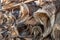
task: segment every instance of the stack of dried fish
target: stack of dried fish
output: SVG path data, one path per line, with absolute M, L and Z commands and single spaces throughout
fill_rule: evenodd
M 59 3 L 60 1 L 58 0 L 59 1 L 58 4 L 56 0 L 2 0 L 2 10 L 0 10 L 0 40 L 60 40 L 60 26 L 59 28 L 60 24 L 59 23 L 60 20 L 59 17 L 60 19 L 59 14 L 60 13 L 59 10 L 60 7 L 59 6 L 60 4 Z

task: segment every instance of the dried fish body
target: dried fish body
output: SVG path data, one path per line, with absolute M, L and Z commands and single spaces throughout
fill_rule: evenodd
M 47 13 L 45 10 L 41 9 L 37 10 L 39 11 L 34 12 L 34 15 L 33 15 L 36 21 L 43 25 L 44 27 L 44 32 L 48 27 L 48 25 L 47 25 L 49 21 L 49 16 L 45 13 Z
M 47 31 L 46 32 L 48 32 L 48 35 L 52 30 L 55 22 L 55 13 L 56 13 L 56 8 L 55 5 L 53 3 L 49 6 L 49 4 L 46 9 L 48 9 L 48 11 L 47 12 L 52 15 L 50 15 L 50 27 L 48 27 L 49 32 Z M 49 11 L 52 13 L 49 13 Z M 53 9 L 51 9 L 52 7 Z M 50 10 L 52 10 L 51 12 Z M 50 7 L 50 10 L 49 10 Z M 45 35 L 45 34 L 44 34 Z
M 40 23 L 42 23 L 43 25 L 45 25 L 45 29 L 46 29 L 47 26 L 46 25 L 47 22 L 43 23 L 45 20 L 42 21 L 43 18 L 42 19 L 39 17 L 40 16 L 39 14 L 43 13 L 42 14 L 44 13 L 47 15 L 45 18 L 50 18 L 48 19 L 49 20 L 48 22 L 50 23 L 48 24 L 49 26 L 48 27 L 49 32 L 47 30 L 45 30 L 46 31 L 45 33 L 43 33 L 44 36 L 43 37 L 45 36 L 46 37 L 47 36 L 46 34 L 50 34 L 51 31 L 50 30 L 52 30 L 55 21 L 55 11 L 56 11 L 56 9 L 55 6 L 53 4 L 47 5 L 42 7 L 42 9 L 40 9 L 37 12 L 34 13 L 34 16 L 36 18 L 37 21 L 39 20 Z M 53 7 L 54 9 L 52 9 Z M 39 19 L 37 20 L 37 18 Z M 53 10 L 51 11 L 51 10 Z M 50 26 L 52 26 L 50 27 Z M 55 10 L 54 9 L 55 9 Z M 39 16 L 38 15 L 39 15 Z M 43 17 L 44 17 L 44 16 Z M 39 18 L 38 17 L 39 17 Z M 48 33 L 47 32 L 48 32 Z M 45 34 L 46 33 L 46 34 Z

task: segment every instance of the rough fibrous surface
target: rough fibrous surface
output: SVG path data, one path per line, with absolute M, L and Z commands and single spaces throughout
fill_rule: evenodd
M 1 6 L 2 4 L 2 9 L 0 11 L 0 40 L 60 40 L 60 10 L 59 12 L 60 6 L 60 1 L 58 0 L 2 0 Z

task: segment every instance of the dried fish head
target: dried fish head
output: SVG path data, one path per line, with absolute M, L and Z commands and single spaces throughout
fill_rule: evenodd
M 36 13 L 35 11 L 33 15 L 36 20 L 37 21 L 44 25 L 44 22 L 45 20 L 45 24 L 49 17 L 48 15 L 48 12 L 42 9 L 40 9 L 36 11 Z

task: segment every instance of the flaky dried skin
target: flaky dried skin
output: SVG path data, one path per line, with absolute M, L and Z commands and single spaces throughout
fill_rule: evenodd
M 53 27 L 55 21 L 55 11 L 56 11 L 56 9 L 55 6 L 53 4 L 50 4 L 51 5 L 43 6 L 43 8 L 42 9 L 45 10 L 46 13 L 48 16 L 50 20 L 50 23 L 51 25 L 48 26 L 48 30 L 47 29 L 45 33 L 43 33 L 43 37 L 46 37 L 47 35 L 50 34 L 51 31 Z M 54 9 L 51 9 L 51 8 L 54 8 Z M 38 10 L 37 12 L 39 12 Z M 44 11 L 41 11 L 44 12 Z M 49 15 L 49 14 L 51 14 Z M 52 16 L 50 17 L 50 16 Z M 55 10 L 54 9 L 55 9 Z M 51 10 L 52 10 L 52 11 Z
M 60 40 L 59 37 L 60 39 L 60 34 L 59 31 L 60 33 L 59 25 L 60 27 L 59 23 L 56 23 L 54 22 L 60 22 L 59 21 L 55 21 L 57 12 L 59 10 L 55 9 L 60 7 L 58 6 L 59 4 L 58 2 L 58 5 L 54 4 L 53 2 L 57 1 L 55 0 L 17 0 L 19 1 L 15 0 L 3 0 L 3 6 L 6 6 L 5 10 L 6 12 L 2 14 L 0 11 L 0 26 L 3 28 L 0 28 L 1 33 L 2 35 L 1 36 L 1 40 L 3 37 L 3 40 L 30 40 L 28 39 L 33 40 L 51 40 L 55 39 L 56 40 Z M 55 27 L 54 24 L 54 23 L 55 23 Z

